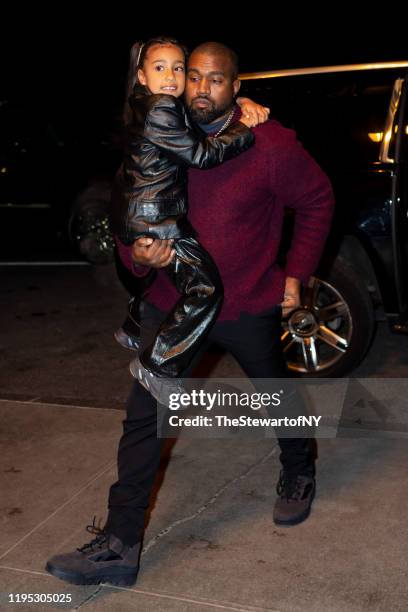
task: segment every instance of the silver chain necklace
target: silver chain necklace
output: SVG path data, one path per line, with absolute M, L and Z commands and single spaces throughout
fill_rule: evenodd
M 217 132 L 217 133 L 213 135 L 214 138 L 218 137 L 229 125 L 230 124 L 235 112 L 233 108 L 226 120 L 222 126 Z

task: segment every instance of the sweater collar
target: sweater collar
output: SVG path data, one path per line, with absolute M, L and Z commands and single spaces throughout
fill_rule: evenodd
M 210 124 L 205 124 L 197 123 L 198 127 L 205 133 L 210 136 L 216 134 L 222 127 L 225 122 L 225 116 L 224 118 L 214 123 Z M 242 114 L 239 106 L 236 103 L 234 106 L 234 113 L 230 125 L 236 123 L 240 118 Z

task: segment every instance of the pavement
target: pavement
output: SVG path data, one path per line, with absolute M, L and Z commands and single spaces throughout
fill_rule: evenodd
M 93 270 L 51 272 L 36 270 L 5 273 L 0 301 L 2 333 L 0 343 L 2 354 L 0 394 L 0 513 L 3 537 L 0 542 L 0 610 L 131 610 L 193 612 L 217 610 L 292 612 L 390 612 L 407 610 L 407 539 L 405 521 L 408 492 L 407 483 L 408 444 L 406 438 L 395 436 L 348 436 L 318 440 L 317 493 L 309 520 L 293 528 L 277 528 L 271 519 L 279 470 L 279 449 L 275 439 L 231 437 L 224 439 L 181 438 L 167 442 L 150 509 L 138 581 L 133 588 L 69 585 L 48 574 L 44 568 L 48 556 L 76 549 L 92 537 L 85 529 L 95 515 L 104 524 L 109 486 L 116 480 L 116 456 L 125 399 L 131 383 L 126 369 L 130 354 L 115 345 L 110 336 L 124 311 L 124 293 L 110 272 L 101 280 Z M 371 361 L 365 363 L 362 371 L 386 376 L 387 369 L 377 356 L 389 350 L 390 363 L 398 363 L 398 376 L 406 375 L 407 367 L 398 358 L 383 327 Z M 239 376 L 239 368 L 228 358 L 220 359 L 212 376 Z M 18 603 L 18 594 L 54 594 L 59 603 Z

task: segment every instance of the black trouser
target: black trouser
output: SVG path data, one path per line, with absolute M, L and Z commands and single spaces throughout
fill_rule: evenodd
M 127 414 L 123 424 L 123 434 L 119 442 L 118 457 L 118 480 L 110 487 L 109 502 L 109 512 L 106 528 L 127 544 L 132 545 L 140 539 L 143 532 L 145 511 L 148 506 L 151 491 L 158 468 L 163 440 L 157 437 L 157 404 L 151 396 L 139 383 L 135 381 L 127 402 Z M 249 378 L 285 378 L 287 372 L 280 340 L 281 330 L 281 306 L 275 306 L 267 312 L 258 315 L 242 314 L 238 321 L 226 321 L 216 322 L 209 334 L 206 342 L 184 375 L 188 377 L 208 344 L 214 341 L 233 355 Z M 299 474 L 314 475 L 314 448 L 311 440 L 306 438 L 279 438 L 281 464 L 288 474 Z M 146 303 L 143 310 L 143 333 L 147 330 L 155 330 L 161 318 L 166 315 Z

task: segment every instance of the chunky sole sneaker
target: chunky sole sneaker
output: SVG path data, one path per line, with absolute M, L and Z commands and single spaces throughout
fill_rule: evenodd
M 147 370 L 142 364 L 138 355 L 128 366 L 133 377 L 138 380 L 143 387 L 154 397 L 158 403 L 164 406 L 169 406 L 171 395 L 180 395 L 186 392 L 179 379 L 175 378 L 160 377 Z
M 135 336 L 127 334 L 122 328 L 120 328 L 114 333 L 114 337 L 117 342 L 123 347 L 129 350 L 138 351 L 140 348 L 140 337 Z
M 310 513 L 313 500 L 315 496 L 316 486 L 314 477 L 299 475 L 287 477 L 282 470 L 280 476 L 277 486 L 278 497 L 275 503 L 273 515 L 274 524 L 281 526 L 294 526 L 306 520 Z
M 46 571 L 58 578 L 72 584 L 81 585 L 90 585 L 104 583 L 120 586 L 131 586 L 136 582 L 139 566 L 141 543 L 139 542 L 133 546 L 126 546 L 116 537 L 94 526 L 87 526 L 88 531 L 93 527 L 92 533 L 98 533 L 97 537 L 90 542 L 72 552 L 56 555 L 49 559 L 45 567 Z
M 58 556 L 49 560 L 44 568 L 52 575 L 71 584 L 80 585 L 97 585 L 102 583 L 106 583 L 118 586 L 131 586 L 136 583 L 138 572 L 131 568 L 122 567 L 118 568 L 111 567 L 109 568 L 102 568 L 85 573 L 64 570 L 59 565 Z

